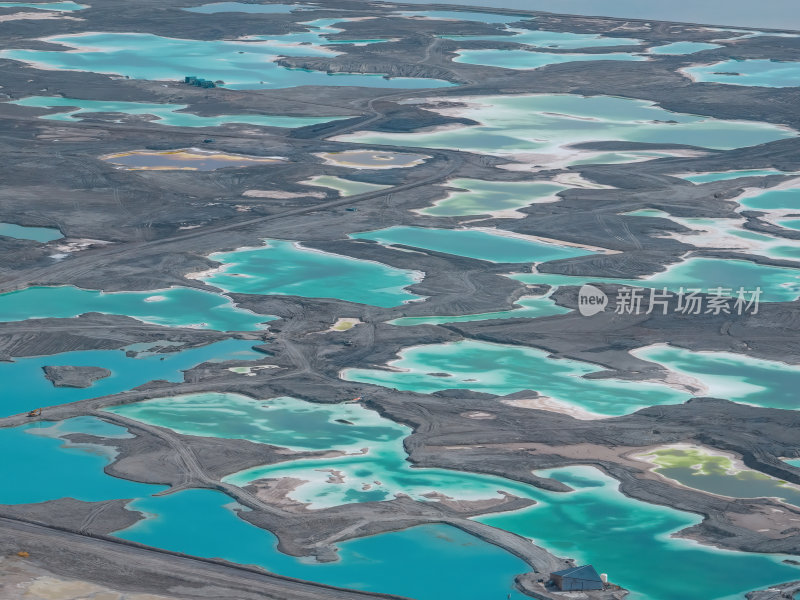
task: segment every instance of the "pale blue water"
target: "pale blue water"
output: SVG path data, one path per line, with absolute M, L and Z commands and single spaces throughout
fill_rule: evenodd
M 739 201 L 742 206 L 753 209 L 762 209 L 766 210 L 783 209 L 800 209 L 800 187 L 793 189 L 783 189 L 767 191 L 759 195 L 743 199 Z
M 723 47 L 718 44 L 698 42 L 685 42 L 676 42 L 659 46 L 651 47 L 648 51 L 653 54 L 674 55 L 679 55 L 690 54 L 705 50 L 713 49 Z
M 204 282 L 229 292 L 271 295 L 291 295 L 320 298 L 335 298 L 347 301 L 386 307 L 394 306 L 420 298 L 404 289 L 421 279 L 421 274 L 408 270 L 398 269 L 379 263 L 309 249 L 288 241 L 276 240 L 265 240 L 265 246 L 260 248 L 250 248 L 224 253 L 210 254 L 210 259 L 224 264 L 223 271 L 203 278 Z
M 622 61 L 644 61 L 646 57 L 639 55 L 627 53 L 586 54 L 570 53 L 562 53 L 536 52 L 521 50 L 484 49 L 486 50 L 459 50 L 453 62 L 500 67 L 523 70 L 530 69 L 536 69 L 548 65 L 579 61 L 601 61 L 605 60 Z
M 446 181 L 447 188 L 457 188 L 449 191 L 446 198 L 436 201 L 432 206 L 422 209 L 420 213 L 435 216 L 456 216 L 485 214 L 518 209 L 537 202 L 551 201 L 556 198 L 555 194 L 567 188 L 567 186 L 546 182 L 501 182 L 462 178 Z
M 643 40 L 621 37 L 607 37 L 599 35 L 568 32 L 558 32 L 542 30 L 532 30 L 520 28 L 507 27 L 506 31 L 513 35 L 488 35 L 440 36 L 446 39 L 459 40 L 479 40 L 509 42 L 524 44 L 539 48 L 579 49 L 584 48 L 635 45 L 641 44 Z
M 800 459 L 792 459 L 784 461 L 791 465 L 800 468 Z
M 797 396 L 797 390 L 800 385 L 800 366 L 791 366 L 784 363 L 752 358 L 746 355 L 720 352 L 695 352 L 675 347 L 658 345 L 638 351 L 637 356 L 643 359 L 661 364 L 670 370 L 699 379 L 708 389 L 706 395 L 764 407 L 792 410 L 800 409 L 800 401 Z
M 144 322 L 173 327 L 189 327 L 227 331 L 252 331 L 266 328 L 265 323 L 276 318 L 268 315 L 260 315 L 234 305 L 230 298 L 223 295 L 192 288 L 173 288 L 140 292 L 120 292 L 106 293 L 96 290 L 87 290 L 69 286 L 31 287 L 0 295 L 0 322 L 20 321 L 35 318 L 69 318 L 91 312 L 96 312 L 128 316 Z
M 707 258 L 690 258 L 646 279 L 620 279 L 540 273 L 511 274 L 512 279 L 532 284 L 565 285 L 579 286 L 589 282 L 610 283 L 626 286 L 659 289 L 666 287 L 673 292 L 678 291 L 680 287 L 707 290 L 720 287 L 733 289 L 735 293 L 742 286 L 747 292 L 761 287 L 760 302 L 775 302 L 792 301 L 800 296 L 800 270 L 791 268 L 768 266 L 741 260 L 731 260 Z
M 512 590 L 514 576 L 530 569 L 523 561 L 495 546 L 450 526 L 435 524 L 340 543 L 339 561 L 330 563 L 313 563 L 283 554 L 277 550 L 277 538 L 271 533 L 249 524 L 235 515 L 242 507 L 220 492 L 208 490 L 185 490 L 172 495 L 135 500 L 130 506 L 134 509 L 156 515 L 114 535 L 118 537 L 153 546 L 200 556 L 221 558 L 241 564 L 254 564 L 281 575 L 350 588 L 395 594 L 421 600 L 440 600 L 447 597 L 468 600 L 504 599 L 509 592 L 515 600 L 523 600 L 524 596 Z
M 523 262 L 544 262 L 581 256 L 594 253 L 585 249 L 553 244 L 492 233 L 488 230 L 462 229 L 455 230 L 404 226 L 394 226 L 385 229 L 351 234 L 350 238 L 373 240 L 385 245 L 398 244 L 494 262 L 518 263 Z
M 75 11 L 87 8 L 89 5 L 80 4 L 70 1 L 61 1 L 57 2 L 42 2 L 38 3 L 18 2 L 0 2 L 0 8 L 32 8 L 41 10 L 60 11 Z
M 46 243 L 64 237 L 58 229 L 52 228 L 22 226 L 14 224 L 4 223 L 0 223 L 0 236 L 10 237 L 18 239 L 23 239 L 36 241 Z
M 787 29 L 800 29 L 800 15 L 796 12 L 796 0 L 765 0 L 755 3 L 750 0 L 674 0 L 668 3 L 657 0 L 559 0 L 558 4 L 550 0 L 441 0 L 439 4 L 475 6 L 509 9 L 543 11 L 564 14 L 573 14 L 617 17 L 625 19 L 647 19 L 745 27 Z M 407 0 L 407 4 L 428 4 L 430 0 Z
M 262 13 L 270 13 L 274 14 L 289 13 L 295 10 L 314 8 L 313 6 L 298 4 L 259 4 L 236 2 L 217 2 L 194 7 L 181 9 L 191 12 L 207 14 L 213 14 L 223 12 Z
M 788 173 L 774 169 L 759 169 L 757 170 L 746 170 L 724 171 L 702 173 L 680 177 L 686 180 L 698 184 L 746 177 L 778 175 L 784 175 Z
M 779 225 L 786 228 L 800 230 L 800 219 L 789 219 L 787 220 L 783 220 L 778 222 Z
M 699 82 L 713 82 L 733 85 L 771 87 L 800 87 L 800 62 L 768 60 L 740 60 L 732 59 L 708 65 L 696 66 L 686 68 L 683 70 Z M 729 73 L 736 73 L 739 75 L 727 74 Z
M 476 21 L 491 24 L 508 23 L 512 23 L 531 18 L 527 15 L 512 15 L 496 14 L 488 12 L 462 11 L 452 11 L 431 10 L 427 11 L 403 11 L 399 13 L 403 17 L 424 17 L 429 19 L 444 20 Z
M 569 310 L 556 305 L 550 297 L 523 297 L 514 302 L 520 307 L 505 311 L 463 315 L 448 316 L 404 317 L 388 322 L 391 324 L 401 326 L 411 326 L 425 324 L 434 324 L 488 320 L 495 319 L 534 318 L 549 316 L 569 312 Z
M 400 370 L 353 368 L 343 370 L 340 375 L 345 380 L 378 385 L 389 388 L 425 393 L 449 389 L 467 389 L 499 395 L 505 395 L 525 390 L 532 390 L 566 404 L 579 407 L 587 411 L 604 415 L 623 415 L 647 406 L 681 403 L 689 399 L 689 395 L 661 384 L 610 379 L 586 379 L 585 375 L 604 370 L 599 366 L 574 360 L 549 358 L 549 352 L 523 346 L 515 346 L 468 340 L 458 342 L 418 346 L 402 349 L 399 359 L 390 361 L 389 365 Z M 445 377 L 433 374 L 447 373 Z
M 125 113 L 135 115 L 151 115 L 156 117 L 154 122 L 160 125 L 187 127 L 212 127 L 232 123 L 236 123 L 272 127 L 291 128 L 300 127 L 337 120 L 346 117 L 298 117 L 274 115 L 260 115 L 256 114 L 242 115 L 201 116 L 188 112 L 180 112 L 188 107 L 188 105 L 175 104 L 158 104 L 135 102 L 84 100 L 60 97 L 32 96 L 9 103 L 22 106 L 41 108 L 62 108 L 66 110 L 50 114 L 41 115 L 39 118 L 62 121 L 72 121 L 99 112 Z
M 601 158 L 587 159 L 586 154 L 570 149 L 571 144 L 613 140 L 658 144 L 686 144 L 718 149 L 738 148 L 796 136 L 797 132 L 773 125 L 753 122 L 727 121 L 667 111 L 646 101 L 604 96 L 588 97 L 558 94 L 535 94 L 515 96 L 488 96 L 449 98 L 470 103 L 458 113 L 482 124 L 424 133 L 391 133 L 367 131 L 338 136 L 337 140 L 376 144 L 389 144 L 414 147 L 457 149 L 505 156 L 523 153 L 556 153 L 564 156 L 564 165 L 580 162 L 598 162 Z
M 7 457 L 13 456 L 13 460 L 0 460 L 0 476 L 4 482 L 14 482 L 0 487 L 0 504 L 38 503 L 65 497 L 69 497 L 88 502 L 139 497 L 165 490 L 164 486 L 141 484 L 105 475 L 103 469 L 110 461 L 109 453 L 102 447 L 80 444 L 74 445 L 56 437 L 67 433 L 110 434 L 116 437 L 125 434 L 126 430 L 120 427 L 110 431 L 111 426 L 93 417 L 83 417 L 80 421 L 73 419 L 63 422 L 58 429 L 48 422 L 31 424 L 13 428 L 0 428 L 0 453 Z
M 220 40 L 205 41 L 171 38 L 139 33 L 86 33 L 50 37 L 47 41 L 64 45 L 72 50 L 67 52 L 20 49 L 8 49 L 0 51 L 0 58 L 19 60 L 38 68 L 85 71 L 121 75 L 137 79 L 164 80 L 181 80 L 188 75 L 226 82 L 225 87 L 236 89 L 256 89 L 281 88 L 305 85 L 347 85 L 396 88 L 433 88 L 453 85 L 448 82 L 431 79 L 398 78 L 384 79 L 381 75 L 357 74 L 328 74 L 321 72 L 284 68 L 272 62 L 278 55 L 293 56 L 334 56 L 338 54 L 317 44 L 324 40 L 317 33 L 306 33 L 256 37 L 246 41 Z M 300 45 L 305 41 L 310 41 L 311 45 Z M 339 21 L 331 18 L 327 23 Z
M 0 379 L 3 383 L 3 396 L 0 400 L 0 416 L 8 416 L 41 407 L 53 406 L 123 392 L 153 380 L 183 381 L 183 371 L 208 361 L 238 360 L 253 360 L 264 355 L 251 350 L 254 341 L 229 339 L 196 348 L 192 348 L 177 352 L 143 354 L 135 358 L 125 356 L 125 349 L 112 350 L 75 351 L 46 356 L 23 358 L 15 358 L 13 363 L 0 362 Z M 89 388 L 56 387 L 44 377 L 43 366 L 90 366 L 101 367 L 111 370 L 111 376 L 94 382 Z

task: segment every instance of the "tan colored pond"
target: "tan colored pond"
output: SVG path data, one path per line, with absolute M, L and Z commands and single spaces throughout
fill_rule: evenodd
M 243 167 L 280 162 L 286 159 L 279 157 L 264 157 L 208 151 L 192 148 L 164 151 L 138 150 L 101 156 L 101 159 L 127 170 L 179 170 L 210 171 L 228 167 Z

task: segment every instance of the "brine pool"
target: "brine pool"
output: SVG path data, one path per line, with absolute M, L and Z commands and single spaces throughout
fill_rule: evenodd
M 346 73 L 328 74 L 324 72 L 284 68 L 273 62 L 279 56 L 335 57 L 338 53 L 324 46 L 324 34 L 339 30 L 329 28 L 342 19 L 321 19 L 308 22 L 309 32 L 270 36 L 255 36 L 241 40 L 190 40 L 140 33 L 113 33 L 95 32 L 47 37 L 45 41 L 64 46 L 68 51 L 10 49 L 0 50 L 0 58 L 22 61 L 35 68 L 46 69 L 84 71 L 125 76 L 136 79 L 183 81 L 185 76 L 195 76 L 214 81 L 222 81 L 224 86 L 233 89 L 270 89 L 309 85 L 323 85 L 401 88 L 431 88 L 452 86 L 448 81 L 414 78 L 385 78 L 379 74 L 356 74 Z
M 236 115 L 203 116 L 184 111 L 189 105 L 161 103 L 86 100 L 57 96 L 31 96 L 8 103 L 26 107 L 54 109 L 62 109 L 57 112 L 40 115 L 41 119 L 68 121 L 90 117 L 95 113 L 123 113 L 133 115 L 150 115 L 155 117 L 154 124 L 183 127 L 212 127 L 232 123 L 271 127 L 288 128 L 302 127 L 340 119 L 345 117 L 299 117 L 275 115 L 244 114 Z
M 430 132 L 398 133 L 364 131 L 338 136 L 332 139 L 360 143 L 401 145 L 411 147 L 456 149 L 503 156 L 517 156 L 528 162 L 562 166 L 590 162 L 609 162 L 608 158 L 596 157 L 597 152 L 571 148 L 576 144 L 603 141 L 622 141 L 655 144 L 685 144 L 714 149 L 730 149 L 744 147 L 796 136 L 797 132 L 789 128 L 765 123 L 723 120 L 667 111 L 647 101 L 605 96 L 586 97 L 562 94 L 531 94 L 515 96 L 450 97 L 445 100 L 465 102 L 466 106 L 455 111 L 448 108 L 446 113 L 476 120 L 480 125 L 455 127 Z M 633 158 L 617 157 L 614 161 L 629 161 Z
M 7 223 L 0 223 L 0 236 L 36 241 L 44 243 L 63 238 L 63 234 L 58 229 L 52 228 L 23 226 Z
M 799 569 L 780 562 L 783 557 L 716 550 L 671 535 L 700 521 L 697 516 L 624 497 L 616 481 L 586 465 L 536 472 L 563 482 L 574 490 L 567 493 L 551 492 L 502 478 L 410 466 L 401 445 L 409 430 L 357 405 L 320 405 L 292 399 L 254 400 L 228 394 L 210 398 L 205 393 L 119 406 L 112 410 L 146 422 L 197 435 L 236 437 L 304 449 L 369 449 L 368 453 L 315 461 L 302 460 L 238 473 L 227 479 L 245 485 L 252 477 L 281 477 L 293 474 L 309 481 L 291 494 L 323 505 L 381 500 L 402 491 L 420 495 L 432 490 L 459 499 L 468 491 L 484 498 L 500 498 L 499 490 L 537 501 L 535 506 L 521 510 L 476 518 L 481 522 L 522 535 L 562 556 L 593 564 L 617 583 L 632 589 L 635 600 L 740 600 L 745 591 L 797 578 Z M 384 534 L 340 544 L 340 562 L 321 565 L 299 561 L 276 552 L 274 536 L 236 518 L 237 505 L 220 492 L 189 490 L 162 497 L 139 496 L 131 506 L 148 514 L 149 518 L 116 535 L 147 544 L 204 556 L 216 556 L 246 564 L 258 564 L 285 575 L 337 585 L 397 593 L 424 599 L 450 597 L 450 578 L 465 578 L 465 568 L 476 572 L 465 579 L 467 585 L 453 584 L 461 599 L 478 600 L 512 593 L 509 583 L 515 574 L 528 570 L 522 562 L 448 526 L 416 527 L 397 534 Z M 392 560 L 412 565 L 418 577 L 400 579 L 391 569 Z M 656 562 L 673 576 L 651 578 L 646 567 Z M 12 431 L 18 448 L 33 443 L 17 430 L 1 430 L 0 438 Z M 341 483 L 327 482 L 329 474 L 314 468 L 343 470 Z M 195 528 L 198 521 L 213 524 L 214 537 Z M 362 487 L 378 479 L 380 495 Z M 307 423 L 310 429 L 293 430 L 296 425 Z M 357 579 L 350 569 L 363 569 Z
M 772 87 L 776 88 L 785 87 L 800 87 L 800 62 L 793 61 L 765 60 L 750 59 L 744 60 L 731 59 L 726 61 L 716 62 L 712 64 L 688 67 L 681 70 L 695 80 L 702 82 L 710 82 L 734 85 L 749 86 Z

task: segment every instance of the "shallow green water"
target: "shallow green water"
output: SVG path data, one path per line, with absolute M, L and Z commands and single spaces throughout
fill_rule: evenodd
M 38 3 L 16 2 L 0 2 L 0 8 L 32 8 L 41 10 L 58 11 L 75 11 L 87 8 L 89 5 L 80 4 L 70 1 L 60 1 L 56 2 L 44 2 Z
M 361 194 L 387 188 L 392 186 L 381 185 L 368 183 L 346 179 L 334 176 L 317 176 L 305 182 L 301 182 L 307 185 L 330 188 L 337 191 L 343 197 Z
M 335 139 L 364 143 L 455 149 L 502 155 L 529 153 L 559 154 L 566 165 L 587 159 L 586 153 L 567 149 L 572 144 L 600 141 L 625 141 L 658 144 L 687 144 L 718 149 L 745 147 L 796 136 L 797 132 L 769 124 L 738 121 L 726 121 L 667 111 L 646 101 L 605 96 L 585 97 L 574 95 L 538 95 L 465 97 L 461 100 L 472 104 L 459 112 L 460 116 L 479 121 L 480 125 L 422 133 L 394 133 L 361 132 L 340 136 Z M 596 157 L 589 162 L 599 162 Z
M 211 254 L 210 259 L 224 264 L 223 271 L 203 278 L 204 282 L 230 292 L 271 295 L 292 295 L 321 298 L 335 298 L 347 301 L 386 307 L 396 306 L 419 297 L 404 289 L 422 278 L 417 272 L 390 267 L 382 264 L 309 249 L 288 241 L 276 240 L 265 240 L 265 246 L 260 248 L 250 248 L 224 253 Z M 369 283 L 359 285 L 353 284 L 360 281 Z
M 136 357 L 126 357 L 126 348 L 115 350 L 74 351 L 46 356 L 23 358 L 15 358 L 13 362 L 0 362 L 0 379 L 3 383 L 3 394 L 0 400 L 0 416 L 8 416 L 41 407 L 53 406 L 123 392 L 148 382 L 161 379 L 174 382 L 183 381 L 183 371 L 208 361 L 237 360 L 253 360 L 264 355 L 251 350 L 254 341 L 230 339 L 177 352 L 157 353 L 144 353 Z M 90 366 L 108 368 L 112 373 L 109 377 L 95 381 L 89 388 L 54 387 L 52 383 L 45 378 L 42 370 L 43 366 Z
M 373 240 L 385 245 L 398 244 L 494 262 L 518 263 L 523 262 L 544 262 L 591 254 L 593 252 L 584 249 L 557 245 L 493 233 L 488 230 L 462 229 L 457 230 L 400 226 L 394 226 L 384 229 L 353 234 L 348 237 L 355 239 L 366 239 Z
M 142 496 L 165 490 L 164 486 L 141 484 L 105 475 L 103 469 L 111 460 L 113 450 L 97 446 L 69 443 L 57 436 L 73 433 L 119 437 L 127 433 L 125 429 L 107 424 L 93 417 L 81 417 L 56 424 L 45 422 L 26 425 L 14 428 L 0 428 L 0 452 L 4 456 L 14 456 L 13 460 L 0 460 L 0 478 L 13 484 L 0 486 L 0 504 L 12 504 L 35 503 L 67 497 L 89 502 Z
M 648 51 L 653 54 L 672 55 L 682 55 L 695 53 L 701 51 L 723 47 L 721 45 L 712 43 L 694 42 L 682 41 L 684 42 L 676 42 L 659 46 L 651 47 Z
M 266 328 L 265 323 L 276 318 L 268 315 L 259 315 L 248 310 L 236 307 L 230 299 L 225 296 L 197 289 L 175 287 L 164 290 L 153 290 L 141 292 L 119 292 L 107 293 L 96 290 L 86 290 L 70 286 L 32 287 L 21 290 L 0 294 L 0 322 L 19 321 L 36 318 L 69 318 L 90 312 L 123 315 L 148 323 L 174 327 L 188 327 L 226 331 L 252 331 Z
M 638 39 L 619 37 L 606 37 L 599 35 L 568 32 L 558 32 L 542 30 L 531 30 L 520 28 L 507 27 L 506 31 L 512 35 L 441 36 L 446 39 L 459 40 L 480 40 L 519 43 L 541 48 L 577 49 L 584 48 L 638 45 L 643 42 Z
M 542 273 L 526 273 L 510 275 L 512 279 L 531 284 L 566 285 L 580 286 L 588 282 L 611 283 L 625 286 L 661 289 L 666 286 L 670 291 L 677 292 L 680 287 L 707 290 L 721 287 L 736 290 L 743 286 L 747 292 L 761 287 L 760 302 L 771 302 L 794 301 L 800 294 L 800 270 L 790 268 L 761 265 L 747 261 L 705 258 L 690 258 L 646 279 L 625 279 L 603 278 Z
M 63 238 L 63 234 L 57 229 L 53 228 L 35 227 L 22 226 L 8 223 L 0 223 L 0 236 L 10 237 L 18 239 L 23 239 L 36 241 L 44 243 Z
M 644 61 L 646 57 L 639 55 L 627 53 L 614 53 L 594 54 L 535 52 L 519 50 L 484 49 L 486 50 L 459 50 L 454 62 L 470 64 L 491 66 L 522 70 L 535 69 L 549 65 L 580 61 L 600 61 L 604 60 L 623 61 Z
M 759 406 L 792 410 L 800 409 L 800 404 L 796 392 L 800 383 L 800 367 L 792 366 L 778 362 L 752 358 L 746 355 L 720 352 L 694 352 L 676 347 L 658 345 L 638 351 L 637 355 L 645 360 L 656 362 L 675 372 L 697 378 L 709 388 L 705 395 Z
M 430 79 L 397 78 L 385 79 L 380 75 L 358 74 L 327 74 L 322 72 L 284 68 L 272 62 L 278 55 L 293 56 L 334 56 L 338 54 L 318 44 L 324 40 L 316 33 L 304 33 L 257 37 L 243 41 L 227 40 L 193 40 L 161 37 L 156 35 L 139 33 L 86 33 L 50 37 L 47 41 L 63 45 L 72 50 L 67 52 L 23 49 L 8 49 L 0 51 L 0 57 L 26 62 L 37 68 L 85 71 L 120 75 L 136 79 L 165 80 L 182 80 L 187 74 L 214 81 L 221 79 L 226 87 L 236 89 L 255 89 L 282 88 L 303 85 L 347 85 L 396 88 L 433 88 L 453 85 L 448 82 Z M 321 24 L 335 23 L 340 19 L 333 19 Z M 308 46 L 301 42 L 311 42 Z
M 391 324 L 401 326 L 411 326 L 425 324 L 434 324 L 476 321 L 496 319 L 531 318 L 535 318 L 567 313 L 569 310 L 556 305 L 550 297 L 534 296 L 520 298 L 514 302 L 520 307 L 509 310 L 487 313 L 447 316 L 412 317 L 404 317 L 388 322 Z
M 533 348 L 464 340 L 460 342 L 409 347 L 401 351 L 399 359 L 391 361 L 389 365 L 401 370 L 365 369 L 350 368 L 342 371 L 341 377 L 346 380 L 379 385 L 390 388 L 426 393 L 449 389 L 467 389 L 500 395 L 504 395 L 526 390 L 534 390 L 543 395 L 591 412 L 607 415 L 627 414 L 643 407 L 684 402 L 690 397 L 686 394 L 660 384 L 604 379 L 587 379 L 581 376 L 604 370 L 598 366 L 572 360 L 548 358 L 547 352 Z
M 759 195 L 743 199 L 739 201 L 742 206 L 752 209 L 760 210 L 789 209 L 800 209 L 800 187 L 793 189 L 783 189 L 767 191 Z
M 733 473 L 733 463 L 725 456 L 715 455 L 694 449 L 665 448 L 656 450 L 648 455 L 659 466 L 653 470 L 665 477 L 673 479 L 686 486 L 716 494 L 738 498 L 772 497 L 781 499 L 800 507 L 800 489 L 768 475 L 752 470 L 743 470 Z
M 800 230 L 800 219 L 790 219 L 786 220 L 778 221 L 779 225 L 786 228 Z
M 693 183 L 706 183 L 734 179 L 744 177 L 780 175 L 785 175 L 785 172 L 774 169 L 759 169 L 757 170 L 743 170 L 725 171 L 709 172 L 686 176 L 680 176 L 684 179 Z
M 448 192 L 448 197 L 435 202 L 432 206 L 422 209 L 420 213 L 435 216 L 455 216 L 488 214 L 503 211 L 512 211 L 539 202 L 552 200 L 557 193 L 568 188 L 560 184 L 541 182 L 499 182 L 474 179 L 460 178 L 447 181 L 447 187 L 458 188 Z
M 301 127 L 340 119 L 346 117 L 299 117 L 255 114 L 241 115 L 202 116 L 187 112 L 181 112 L 189 105 L 175 104 L 159 104 L 136 102 L 82 100 L 62 97 L 32 96 L 9 103 L 22 106 L 41 108 L 65 108 L 66 110 L 41 116 L 39 118 L 62 121 L 71 121 L 100 112 L 123 113 L 134 115 L 154 115 L 156 124 L 183 127 L 211 127 L 231 123 L 239 123 L 262 126 L 288 128 Z
M 790 61 L 764 60 L 740 60 L 733 59 L 708 65 L 688 67 L 683 70 L 697 81 L 747 86 L 776 87 L 795 87 L 800 86 L 800 62 Z
M 186 490 L 167 496 L 136 500 L 130 507 L 144 512 L 158 515 L 117 533 L 117 537 L 198 556 L 217 557 L 241 564 L 254 564 L 281 575 L 350 588 L 390 593 L 422 600 L 439 600 L 448 596 L 465 600 L 484 600 L 491 597 L 506 598 L 507 593 L 516 600 L 525 597 L 512 589 L 513 578 L 518 574 L 530 570 L 524 562 L 499 548 L 452 527 L 440 524 L 420 526 L 403 531 L 378 535 L 341 543 L 338 562 L 315 563 L 282 554 L 276 549 L 277 541 L 273 534 L 249 524 L 236 516 L 236 511 L 244 509 L 219 492 L 208 490 Z M 405 566 L 401 569 L 396 566 L 400 561 Z M 196 527 L 201 520 L 204 527 Z

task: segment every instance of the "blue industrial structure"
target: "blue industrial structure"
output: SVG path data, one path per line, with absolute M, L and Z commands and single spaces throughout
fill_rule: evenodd
M 560 591 L 604 590 L 604 583 L 601 577 L 591 565 L 584 565 L 550 573 L 553 582 Z

